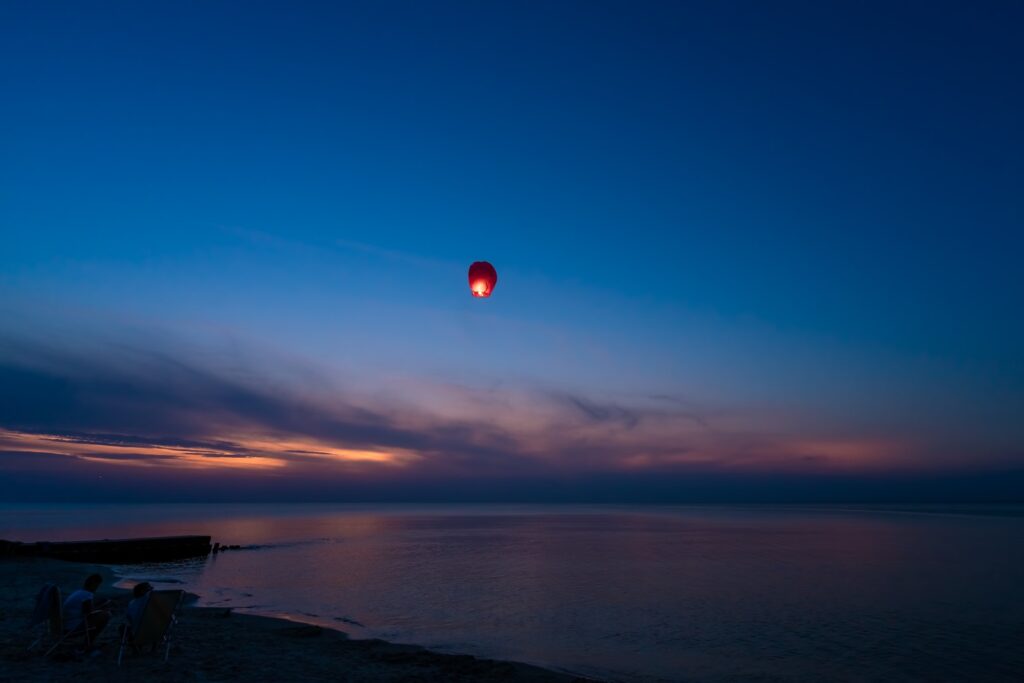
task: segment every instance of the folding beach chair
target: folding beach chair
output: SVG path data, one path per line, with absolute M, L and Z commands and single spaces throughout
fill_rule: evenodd
M 29 653 L 49 641 L 60 642 L 63 636 L 63 624 L 62 603 L 60 590 L 56 585 L 48 583 L 43 586 L 37 595 L 34 608 L 28 628 L 29 633 L 36 630 L 45 623 L 45 630 L 27 647 Z
M 120 666 L 126 649 L 130 647 L 136 652 L 148 646 L 154 650 L 162 646 L 164 650 L 164 661 L 168 661 L 173 625 L 177 622 L 176 613 L 184 594 L 183 590 L 154 590 L 146 594 L 143 608 L 137 624 L 127 624 L 122 633 L 121 645 L 118 656 L 118 665 Z
M 37 595 L 35 607 L 29 625 L 29 630 L 39 628 L 42 623 L 46 625 L 45 631 L 28 646 L 27 651 L 31 652 L 47 643 L 51 646 L 44 652 L 44 657 L 48 657 L 62 644 L 70 639 L 83 638 L 87 648 L 91 645 L 92 630 L 87 627 L 87 620 L 83 619 L 81 626 L 65 632 L 65 618 L 60 590 L 55 584 L 45 584 Z

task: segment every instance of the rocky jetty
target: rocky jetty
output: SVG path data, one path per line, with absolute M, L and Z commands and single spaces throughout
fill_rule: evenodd
M 198 535 L 127 539 L 82 541 L 26 543 L 0 540 L 0 557 L 45 557 L 71 561 L 107 564 L 132 564 L 150 562 L 162 562 L 206 556 L 212 551 L 211 537 Z

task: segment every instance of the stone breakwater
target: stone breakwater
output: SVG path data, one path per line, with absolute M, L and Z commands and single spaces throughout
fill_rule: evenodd
M 148 562 L 164 562 L 206 556 L 212 551 L 211 537 L 196 535 L 125 539 L 59 542 L 40 542 L 26 543 L 0 540 L 0 557 L 42 557 L 73 561 L 107 564 L 130 564 Z

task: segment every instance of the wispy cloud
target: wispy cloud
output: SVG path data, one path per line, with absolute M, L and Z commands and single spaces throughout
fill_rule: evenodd
M 325 379 L 310 384 L 309 377 L 324 377 L 316 368 L 264 369 L 258 363 L 218 362 L 215 355 L 122 342 L 84 352 L 8 341 L 0 343 L 0 470 L 15 462 L 24 469 L 30 454 L 58 456 L 77 463 L 140 469 L 159 468 L 181 472 L 219 471 L 257 476 L 379 481 L 460 481 L 492 477 L 565 477 L 623 473 L 731 473 L 883 470 L 897 462 L 913 463 L 917 451 L 911 442 L 887 436 L 803 433 L 759 416 L 702 411 L 697 402 L 673 397 L 595 396 L 582 392 L 538 387 L 501 385 L 483 388 L 410 380 L 409 390 L 369 395 Z

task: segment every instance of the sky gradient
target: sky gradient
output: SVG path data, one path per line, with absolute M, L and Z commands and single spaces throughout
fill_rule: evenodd
M 865 3 L 843 7 L 817 3 L 250 3 L 14 3 L 0 7 L 0 490 L 10 500 L 728 500 L 1019 499 L 1024 481 L 1024 324 L 1020 260 L 1024 249 L 1024 7 L 1019 3 Z M 492 299 L 472 299 L 464 271 L 475 259 L 494 262 L 500 281 Z

